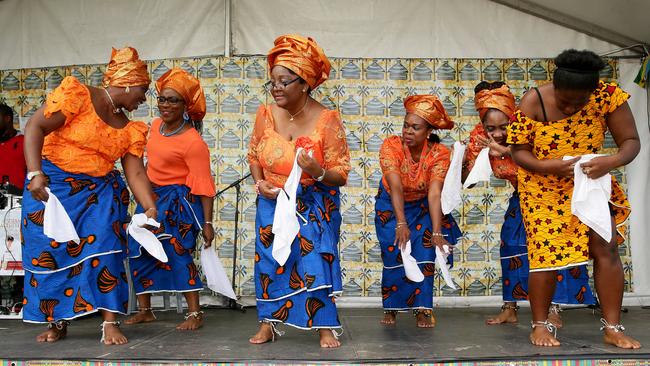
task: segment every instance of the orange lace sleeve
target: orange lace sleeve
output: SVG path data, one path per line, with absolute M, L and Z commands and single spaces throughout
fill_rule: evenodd
M 393 172 L 401 175 L 401 162 L 404 158 L 404 155 L 401 138 L 398 136 L 390 136 L 384 140 L 380 149 L 379 156 L 379 162 L 383 175 Z
M 214 179 L 211 173 L 210 162 L 210 154 L 207 144 L 202 140 L 197 140 L 191 144 L 187 151 L 186 151 L 184 159 L 189 169 L 189 173 L 186 179 L 186 184 L 191 190 L 192 194 L 210 197 L 214 197 L 216 193 L 215 188 Z
M 347 181 L 348 174 L 351 169 L 349 149 L 347 144 L 345 131 L 339 115 L 337 111 L 331 111 L 328 119 L 322 131 L 323 152 L 324 162 L 324 168 L 328 170 L 333 170 L 339 174 Z
M 258 155 L 258 146 L 267 126 L 267 113 L 271 113 L 270 112 L 265 105 L 261 105 L 258 109 L 256 115 L 253 131 L 251 135 L 247 157 L 249 165 L 260 165 Z
M 128 141 L 129 145 L 127 149 L 126 148 L 126 153 L 129 153 L 137 157 L 142 158 L 145 150 L 147 136 L 149 128 L 144 122 L 138 121 L 132 121 L 127 125 L 128 131 Z
M 74 76 L 69 76 L 64 78 L 60 85 L 50 93 L 47 97 L 45 104 L 44 114 L 46 118 L 50 118 L 52 114 L 60 111 L 66 116 L 66 125 L 79 113 L 84 103 L 89 97 L 88 91 L 84 85 L 79 82 Z
M 444 181 L 451 162 L 450 155 L 451 157 L 450 151 L 447 147 L 439 143 L 432 146 L 431 157 L 431 172 L 429 180 L 429 184 L 434 181 Z
M 517 110 L 512 117 L 512 123 L 508 126 L 507 135 L 507 143 L 510 144 L 519 145 L 532 144 L 533 140 L 533 128 L 534 126 L 533 121 L 526 116 L 524 114 L 521 110 Z
M 475 127 L 470 133 L 469 142 L 465 154 L 466 154 L 467 170 L 471 171 L 479 154 L 482 149 L 478 141 L 478 137 L 487 137 L 487 134 L 484 129 L 483 125 L 479 122 Z

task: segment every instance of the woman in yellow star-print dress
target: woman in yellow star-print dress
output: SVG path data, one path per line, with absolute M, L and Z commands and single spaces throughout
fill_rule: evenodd
M 623 348 L 640 348 L 639 342 L 625 335 L 620 320 L 624 279 L 621 261 L 617 249 L 617 243 L 623 240 L 622 233 L 615 234 L 609 244 L 571 213 L 574 167 L 581 155 L 598 153 L 603 144 L 605 133 L 609 130 L 618 148 L 618 152 L 612 155 L 597 157 L 586 163 L 580 163 L 580 168 L 591 179 L 599 178 L 616 168 L 630 163 L 638 153 L 640 145 L 632 113 L 627 103 L 629 96 L 616 85 L 599 81 L 599 70 L 605 66 L 604 61 L 590 51 L 566 50 L 557 57 L 553 83 L 529 90 L 524 96 L 509 128 L 507 142 L 512 144 L 514 161 L 519 165 L 518 178 L 522 213 L 526 228 L 530 267 L 529 292 L 533 320 L 530 338 L 532 343 L 539 346 L 559 346 L 554 327 L 546 318 L 555 286 L 556 270 L 584 265 L 592 257 L 594 261 L 594 279 L 603 314 L 604 342 Z M 630 213 L 630 206 L 621 187 L 612 176 L 612 193 L 610 201 L 613 228 L 620 226 Z M 569 160 L 562 160 L 566 156 L 577 157 Z

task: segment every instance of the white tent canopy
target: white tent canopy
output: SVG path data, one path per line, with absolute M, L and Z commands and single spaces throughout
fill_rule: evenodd
M 607 0 L 579 1 L 540 0 L 536 1 L 482 0 L 412 0 L 405 2 L 382 0 L 309 0 L 298 2 L 290 0 L 165 0 L 116 0 L 108 2 L 96 0 L 0 0 L 0 69 L 5 69 L 102 63 L 108 59 L 110 46 L 130 45 L 137 48 L 144 59 L 156 59 L 231 54 L 265 54 L 277 35 L 288 33 L 308 34 L 318 40 L 331 57 L 374 57 L 481 58 L 552 57 L 565 48 L 590 49 L 602 53 L 639 42 L 650 43 L 650 28 L 645 25 L 643 15 L 650 13 L 650 3 L 643 0 L 612 2 Z
M 553 57 L 566 48 L 590 49 L 601 54 L 637 43 L 650 43 L 650 29 L 647 25 L 650 3 L 646 0 L 613 1 L 609 0 L 492 0 L 411 0 L 407 1 L 369 0 L 348 1 L 344 0 L 164 0 L 113 0 L 108 2 L 95 0 L 0 0 L 0 70 L 38 67 L 104 63 L 108 61 L 111 47 L 134 46 L 143 59 L 162 59 L 216 55 L 265 54 L 279 34 L 296 33 L 315 37 L 331 57 L 411 58 L 524 58 Z M 632 83 L 640 64 L 637 60 L 621 60 L 619 81 L 633 96 L 631 104 L 642 139 L 642 153 L 628 168 L 628 187 L 633 210 L 631 221 L 631 242 L 634 270 L 634 288 L 637 295 L 650 297 L 650 271 L 644 270 L 650 263 L 650 249 L 646 243 L 650 236 L 650 204 L 648 196 L 650 156 L 648 122 L 648 92 Z

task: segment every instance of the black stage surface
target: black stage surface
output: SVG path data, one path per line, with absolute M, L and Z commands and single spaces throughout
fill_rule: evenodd
M 567 310 L 562 313 L 565 325 L 557 334 L 563 346 L 554 348 L 533 347 L 528 341 L 530 312 L 527 308 L 520 309 L 520 323 L 512 325 L 486 326 L 484 320 L 499 309 L 475 308 L 446 308 L 436 309 L 437 326 L 432 329 L 417 329 L 412 315 L 400 314 L 396 326 L 383 326 L 378 323 L 382 313 L 380 309 L 340 309 L 340 317 L 345 331 L 341 338 L 343 345 L 338 349 L 320 349 L 316 332 L 283 327 L 287 334 L 274 342 L 262 345 L 250 345 L 247 340 L 257 329 L 256 310 L 250 307 L 246 313 L 225 309 L 206 309 L 206 322 L 203 328 L 194 332 L 179 332 L 174 327 L 183 317 L 174 311 L 157 312 L 158 322 L 122 327 L 131 342 L 123 346 L 105 346 L 100 344 L 100 319 L 97 315 L 72 322 L 66 339 L 57 343 L 37 343 L 34 338 L 45 327 L 14 320 L 0 320 L 0 360 L 13 360 L 20 364 L 30 360 L 50 360 L 131 363 L 241 363 L 405 363 L 460 362 L 477 363 L 505 361 L 529 361 L 533 364 L 545 360 L 650 360 L 650 310 L 632 306 L 622 317 L 628 334 L 640 340 L 645 347 L 634 351 L 617 349 L 602 343 L 599 318 L 588 309 Z

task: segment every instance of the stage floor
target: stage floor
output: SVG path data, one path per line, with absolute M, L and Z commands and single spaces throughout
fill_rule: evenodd
M 205 326 L 197 332 L 179 332 L 173 328 L 183 318 L 174 311 L 157 312 L 158 321 L 144 325 L 122 326 L 131 343 L 123 346 L 104 346 L 100 344 L 99 317 L 95 316 L 75 321 L 71 324 L 67 339 L 57 343 L 36 343 L 35 336 L 45 327 L 14 320 L 0 320 L 0 360 L 9 361 L 47 360 L 115 362 L 180 363 L 244 362 L 251 363 L 273 362 L 278 363 L 395 363 L 472 362 L 563 360 L 650 360 L 650 310 L 633 307 L 622 318 L 628 334 L 640 340 L 645 347 L 635 351 L 621 350 L 602 344 L 599 318 L 588 309 L 569 310 L 562 313 L 566 325 L 557 334 L 563 346 L 554 348 L 533 347 L 528 341 L 530 312 L 527 308 L 520 309 L 520 323 L 515 325 L 486 326 L 484 320 L 498 309 L 475 308 L 455 309 L 436 309 L 437 326 L 433 329 L 416 329 L 412 315 L 400 314 L 396 326 L 383 326 L 378 323 L 382 314 L 380 309 L 340 309 L 340 318 L 345 330 L 341 338 L 343 345 L 338 349 L 320 349 L 316 333 L 283 327 L 287 334 L 274 343 L 257 346 L 248 344 L 248 338 L 256 331 L 257 325 L 255 308 L 248 308 L 246 314 L 235 310 L 207 309 Z

